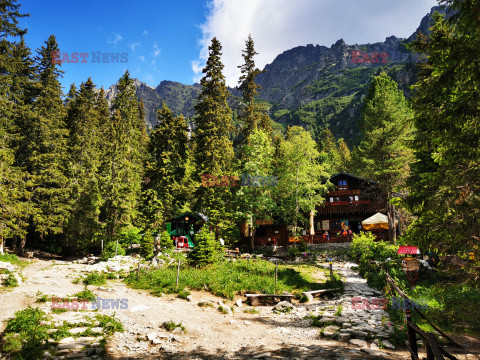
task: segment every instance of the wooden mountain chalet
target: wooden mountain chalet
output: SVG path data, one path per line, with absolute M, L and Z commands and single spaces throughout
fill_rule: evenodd
M 333 176 L 329 179 L 333 189 L 324 196 L 324 202 L 316 207 L 316 215 L 311 214 L 309 227 L 300 234 L 305 242 L 310 243 L 345 242 L 350 241 L 353 235 L 362 231 L 362 221 L 380 212 L 386 212 L 386 203 L 380 200 L 380 193 L 377 183 L 346 173 L 340 173 Z M 299 240 L 292 235 L 292 226 L 277 224 L 271 221 L 259 221 L 255 236 L 255 246 L 272 245 L 284 246 L 294 243 Z M 243 224 L 241 230 L 244 244 L 248 244 L 249 229 L 247 225 Z M 378 238 L 386 239 L 387 231 L 378 230 L 376 234 Z

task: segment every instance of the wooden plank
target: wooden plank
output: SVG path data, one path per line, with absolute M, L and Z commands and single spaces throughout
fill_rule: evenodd
M 427 333 L 428 341 L 428 342 L 430 346 L 430 350 L 434 356 L 434 359 L 437 360 L 444 360 L 444 358 L 441 351 L 436 339 L 432 333 Z
M 288 297 L 290 298 L 294 296 L 295 295 L 283 294 L 243 294 L 247 297 Z
M 306 295 L 309 294 L 313 295 L 320 294 L 326 292 L 330 292 L 336 290 L 338 290 L 338 288 L 334 288 L 336 289 L 325 289 L 310 291 L 303 292 L 301 293 Z

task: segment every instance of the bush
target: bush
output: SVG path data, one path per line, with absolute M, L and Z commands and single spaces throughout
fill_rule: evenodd
M 94 293 L 92 291 L 85 288 L 82 292 L 77 293 L 73 295 L 76 298 L 80 301 L 89 301 L 91 302 L 96 301 L 96 297 Z
M 120 244 L 125 248 L 129 247 L 132 244 L 141 244 L 142 239 L 142 235 L 140 234 L 141 230 L 136 227 L 132 226 L 128 228 L 119 233 L 119 244 Z
M 102 254 L 101 259 L 102 260 L 106 260 L 115 256 L 115 250 L 117 247 L 117 255 L 125 255 L 126 253 L 125 249 L 122 247 L 120 243 L 118 243 L 118 248 L 116 241 L 110 241 L 105 247 Z
M 350 250 L 350 255 L 359 262 L 359 271 L 360 275 L 367 279 L 368 284 L 374 288 L 381 290 L 386 287 L 386 273 L 388 272 L 392 278 L 404 288 L 406 288 L 408 283 L 405 274 L 402 270 L 401 265 L 401 257 L 397 254 L 398 246 L 382 241 L 375 241 L 375 236 L 371 233 L 363 232 L 354 236 Z
M 103 273 L 96 272 L 92 272 L 83 279 L 83 283 L 86 285 L 104 285 L 107 283 L 106 279 L 106 275 Z
M 44 314 L 40 309 L 28 307 L 28 308 L 16 312 L 14 318 L 8 321 L 5 331 L 2 349 L 3 351 L 11 353 L 15 359 L 30 359 L 28 360 L 41 359 L 43 356 L 44 342 L 49 336 L 46 330 L 46 326 L 39 325 L 44 318 Z
M 160 235 L 160 243 L 159 245 L 161 249 L 172 249 L 174 248 L 174 244 L 171 237 L 169 233 L 165 230 L 166 231 L 162 231 Z
M 3 285 L 7 287 L 16 287 L 19 285 L 18 282 L 17 278 L 12 274 L 9 274 L 8 277 L 3 280 Z
M 152 258 L 154 254 L 154 237 L 152 234 L 151 230 L 148 230 L 145 234 L 141 240 L 140 245 L 140 255 L 146 259 L 148 260 Z
M 99 322 L 99 327 L 103 327 L 105 335 L 106 334 L 111 335 L 115 333 L 116 332 L 123 332 L 124 330 L 122 323 L 117 319 L 115 318 L 115 314 L 111 316 L 107 315 L 100 315 L 100 314 L 96 316 L 96 318 Z
M 223 253 L 220 244 L 216 241 L 213 233 L 209 231 L 205 225 L 195 237 L 196 243 L 194 249 L 190 254 L 189 257 L 192 263 L 199 266 L 203 266 L 214 263 L 218 261 L 222 258 Z

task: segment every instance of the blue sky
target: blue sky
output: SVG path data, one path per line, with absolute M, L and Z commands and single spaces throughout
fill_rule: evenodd
M 256 58 L 257 67 L 262 68 L 279 54 L 293 47 L 311 43 L 330 46 L 342 37 L 348 45 L 384 41 L 387 36 L 408 37 L 414 32 L 423 17 L 437 4 L 436 0 L 267 0 L 169 0 L 79 0 L 75 1 L 43 0 L 20 0 L 22 12 L 32 14 L 22 23 L 28 28 L 27 43 L 33 50 L 40 47 L 51 33 L 56 35 L 61 51 L 69 54 L 86 52 L 90 54 L 87 63 L 61 64 L 65 73 L 62 82 L 66 92 L 73 81 L 78 85 L 91 76 L 95 84 L 107 88 L 118 80 L 126 69 L 135 77 L 155 88 L 163 79 L 192 84 L 200 78 L 211 36 L 217 36 L 223 45 L 223 60 L 228 84 L 235 87 L 239 74 L 238 65 L 242 64 L 241 52 L 247 35 L 252 34 L 259 54 Z M 104 53 L 128 53 L 127 63 L 92 63 L 91 51 L 100 51 Z

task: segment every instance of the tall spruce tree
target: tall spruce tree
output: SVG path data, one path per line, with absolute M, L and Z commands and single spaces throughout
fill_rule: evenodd
M 102 157 L 101 148 L 104 123 L 100 122 L 101 117 L 97 105 L 97 97 L 92 80 L 89 78 L 86 83 L 82 83 L 78 92 L 73 86 L 68 94 L 67 113 L 67 121 L 69 132 L 69 176 L 72 180 L 71 184 L 72 192 L 72 213 L 67 228 L 67 246 L 71 252 L 91 246 L 95 234 L 100 231 L 100 225 L 99 216 L 101 204 L 101 197 L 99 179 L 99 171 Z
M 146 151 L 146 133 L 144 121 L 141 117 L 140 104 L 135 96 L 135 86 L 127 70 L 118 83 L 117 87 L 119 92 L 112 103 L 111 110 L 113 114 L 106 125 L 105 130 L 103 151 L 104 155 L 101 166 L 101 184 L 102 204 L 100 221 L 104 222 L 104 231 L 108 242 L 114 240 L 122 228 L 132 223 L 137 215 L 138 203 L 143 175 L 143 167 Z
M 370 86 L 365 100 L 363 114 L 363 137 L 360 144 L 356 150 L 355 162 L 360 174 L 369 179 L 376 181 L 381 190 L 381 196 L 383 201 L 387 202 L 387 214 L 389 225 L 389 236 L 392 241 L 396 239 L 395 222 L 397 218 L 394 202 L 399 200 L 399 194 L 405 191 L 405 183 L 413 157 L 411 149 L 407 146 L 412 136 L 412 111 L 408 105 L 402 91 L 398 87 L 397 83 L 384 72 L 375 77 Z
M 144 213 L 148 227 L 152 227 L 157 230 L 164 226 L 167 219 L 177 215 L 186 199 L 184 184 L 189 154 L 187 125 L 184 116 L 174 116 L 168 107 L 164 103 L 157 113 L 158 124 L 150 134 L 149 142 L 147 147 L 148 157 L 145 168 L 145 174 L 144 197 L 147 202 L 143 204 Z M 157 209 L 152 208 L 153 204 L 158 204 Z
M 408 205 L 417 218 L 409 232 L 411 241 L 425 249 L 435 250 L 439 252 L 474 252 L 476 260 L 480 258 L 480 248 L 478 244 L 480 237 L 480 170 L 479 166 L 480 150 L 480 59 L 470 54 L 477 54 L 480 49 L 480 7 L 476 1 L 441 1 L 452 8 L 457 13 L 446 19 L 439 15 L 428 39 L 421 35 L 413 46 L 416 51 L 428 54 L 428 62 L 420 65 L 419 79 L 415 87 L 416 92 L 413 104 L 415 112 L 414 122 L 417 128 L 413 145 L 415 152 L 415 160 L 408 183 L 409 187 Z M 480 275 L 477 261 L 475 275 L 478 279 Z
M 224 66 L 221 62 L 221 43 L 214 37 L 209 48 L 209 55 L 206 66 L 203 70 L 204 77 L 199 81 L 202 88 L 195 107 L 194 160 L 197 181 L 200 181 L 200 175 L 205 174 L 220 177 L 232 174 L 234 155 L 232 143 L 229 137 L 232 127 L 231 111 L 227 102 L 228 92 L 225 83 L 225 78 L 222 72 Z M 228 186 L 200 186 L 195 193 L 196 202 L 195 206 L 197 210 L 206 214 L 213 225 L 218 225 L 225 220 L 229 211 L 232 193 Z
M 31 190 L 34 209 L 32 224 L 34 231 L 43 240 L 53 240 L 51 237 L 62 233 L 69 216 L 70 210 L 69 196 L 70 192 L 68 179 L 66 175 L 67 153 L 67 140 L 68 132 L 64 124 L 65 114 L 59 77 L 62 73 L 52 59 L 52 53 L 59 50 L 55 37 L 52 35 L 38 51 L 35 61 L 36 69 L 35 78 L 37 85 L 35 97 L 31 105 L 31 111 L 27 111 L 17 123 L 21 137 L 21 145 L 17 151 L 17 163 L 28 171 L 31 177 L 32 185 Z M 26 238 L 22 238 L 19 251 L 23 252 Z
M 20 13 L 20 7 L 15 0 L 4 0 L 0 6 L 0 127 L 0 253 L 3 254 L 4 242 L 7 238 L 25 237 L 31 209 L 29 205 L 28 175 L 15 161 L 16 149 L 21 142 L 21 138 L 18 130 L 17 121 L 27 114 L 31 105 L 32 97 L 34 69 L 30 57 L 30 51 L 25 45 L 23 37 L 27 31 L 18 26 L 19 19 L 28 16 Z
M 241 76 L 239 80 L 239 89 L 242 93 L 242 97 L 245 105 L 240 111 L 240 116 L 243 121 L 243 127 L 241 133 L 244 143 L 257 127 L 259 127 L 271 133 L 271 121 L 267 112 L 262 109 L 256 102 L 256 98 L 258 94 L 258 90 L 262 87 L 255 83 L 256 76 L 262 72 L 259 69 L 255 67 L 254 56 L 258 54 L 255 50 L 253 39 L 250 34 L 248 38 L 245 42 L 245 48 L 242 52 L 242 56 L 244 59 L 244 64 L 238 67 L 241 69 Z

